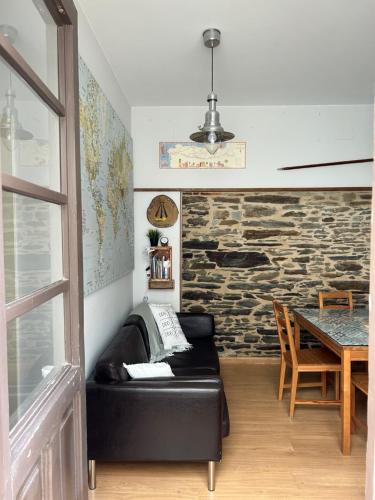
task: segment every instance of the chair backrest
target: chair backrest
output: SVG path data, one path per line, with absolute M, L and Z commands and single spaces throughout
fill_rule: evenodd
M 290 322 L 289 315 L 288 307 L 282 305 L 279 301 L 273 300 L 273 306 L 277 327 L 280 344 L 281 351 L 282 355 L 287 352 L 287 346 L 289 346 L 289 350 L 290 352 L 293 365 L 297 365 L 297 359 L 294 336 L 292 327 Z
M 343 309 L 353 309 L 353 305 L 352 292 L 350 291 L 334 291 L 330 292 L 319 292 L 319 309 L 334 309 L 338 310 Z M 341 300 L 343 299 L 347 301 L 347 304 L 340 303 L 338 304 L 334 304 L 330 303 L 326 304 L 324 303 L 325 299 L 331 300 L 335 300 L 337 299 Z
M 369 381 L 368 373 L 354 372 L 353 374 L 352 372 L 351 380 L 352 384 L 365 394 L 368 395 L 368 379 Z

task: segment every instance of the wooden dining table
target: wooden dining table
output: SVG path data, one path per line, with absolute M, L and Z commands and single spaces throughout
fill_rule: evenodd
M 322 344 L 335 353 L 341 358 L 341 429 L 341 447 L 343 455 L 350 455 L 351 447 L 351 367 L 352 361 L 368 361 L 368 337 L 369 313 L 367 309 L 339 310 L 304 308 L 297 308 L 293 310 L 296 348 L 300 349 L 300 329 L 306 330 L 319 340 Z

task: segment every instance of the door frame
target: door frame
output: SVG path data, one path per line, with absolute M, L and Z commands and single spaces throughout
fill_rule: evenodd
M 75 444 L 75 487 L 80 499 L 87 498 L 86 414 L 83 329 L 83 290 L 80 161 L 79 140 L 78 50 L 77 13 L 72 0 L 43 0 L 57 27 L 59 84 L 59 98 L 55 97 L 23 58 L 4 36 L 0 35 L 0 56 L 60 118 L 61 193 L 37 186 L 0 172 L 0 183 L 3 188 L 14 193 L 30 195 L 32 190 L 37 198 L 55 202 L 62 208 L 63 247 L 63 263 L 64 279 L 38 292 L 43 302 L 63 291 L 64 295 L 66 365 L 45 386 L 15 427 L 10 431 L 9 422 L 6 324 L 10 316 L 32 308 L 32 296 L 15 301 L 10 309 L 5 302 L 3 247 L 3 229 L 2 202 L 0 198 L 0 333 L 0 424 L 0 498 L 14 498 L 32 470 L 39 450 L 48 443 L 48 431 L 57 426 L 56 416 L 63 418 L 67 410 L 73 417 Z M 54 487 L 48 474 L 48 465 L 42 457 L 40 468 L 45 467 L 43 485 L 49 499 Z
M 375 334 L 375 168 L 373 163 L 372 172 L 372 206 L 371 229 L 371 246 L 370 269 L 369 321 L 369 354 L 368 363 L 369 381 L 368 404 L 367 420 L 368 426 L 366 465 L 366 500 L 373 500 L 375 497 L 375 342 L 374 338 Z M 373 149 L 375 154 L 375 104 L 373 110 Z

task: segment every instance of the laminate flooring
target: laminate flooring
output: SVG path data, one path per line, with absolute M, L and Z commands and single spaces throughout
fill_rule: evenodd
M 207 464 L 199 463 L 97 463 L 97 490 L 89 492 L 89 500 L 125 500 L 224 499 L 228 500 L 251 499 L 348 499 L 364 499 L 366 436 L 360 429 L 352 437 L 352 454 L 346 458 L 340 452 L 340 421 L 339 410 L 334 407 L 297 407 L 293 421 L 288 416 L 289 390 L 285 391 L 283 401 L 277 401 L 278 364 L 273 360 L 260 361 L 242 358 L 230 359 L 221 359 L 222 372 L 229 408 L 231 423 L 231 435 L 223 441 L 223 461 L 216 468 L 216 492 L 207 491 Z M 358 409 L 365 416 L 365 399 L 359 395 Z M 320 394 L 318 389 L 303 389 L 311 394 Z

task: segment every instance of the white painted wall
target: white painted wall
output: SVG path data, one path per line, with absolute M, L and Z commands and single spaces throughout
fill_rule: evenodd
M 146 236 L 148 229 L 153 228 L 147 219 L 147 209 L 152 199 L 156 196 L 164 193 L 156 192 L 136 192 L 134 202 L 135 224 L 135 265 L 133 289 L 135 305 L 142 301 L 145 296 L 147 297 L 149 302 L 164 303 L 171 303 L 176 310 L 179 311 L 180 305 L 179 301 L 180 265 L 180 214 L 175 225 L 170 228 L 166 228 L 160 229 L 164 236 L 168 237 L 170 246 L 172 246 L 172 267 L 173 279 L 175 279 L 175 290 L 148 290 L 148 283 L 145 269 L 149 264 L 146 248 L 150 246 L 148 238 Z M 166 193 L 176 204 L 180 212 L 180 192 L 174 192 L 172 193 Z
M 120 118 L 130 133 L 131 131 L 131 108 L 117 81 L 109 64 L 92 30 L 79 5 L 79 0 L 74 1 L 78 12 L 78 45 L 79 53 L 82 57 L 91 71 Z
M 85 359 L 87 376 L 92 370 L 96 359 L 110 339 L 124 320 L 132 307 L 133 301 L 133 272 L 104 288 L 86 297 L 84 303 Z M 77 2 L 76 3 L 78 14 L 78 34 L 79 52 L 129 132 L 131 133 L 131 112 L 130 107 L 118 84 L 110 67 L 92 31 Z
M 273 187 L 318 187 L 371 186 L 371 164 L 343 166 L 286 172 L 276 170 L 281 166 L 372 157 L 372 106 L 364 105 L 337 106 L 294 106 L 220 107 L 222 125 L 236 134 L 236 140 L 247 140 L 247 168 L 242 170 L 159 170 L 158 141 L 188 141 L 189 136 L 203 120 L 206 107 L 132 107 L 132 129 L 134 142 L 135 188 L 240 188 Z M 143 260 L 137 255 L 145 244 L 144 234 L 147 229 L 146 209 L 152 196 L 160 193 L 141 193 L 136 193 L 136 221 L 135 225 L 136 259 L 134 286 L 135 301 L 141 300 L 146 289 Z M 156 292 L 161 301 L 171 301 L 178 309 L 179 301 L 179 281 L 176 274 L 176 289 L 168 293 Z M 180 218 L 173 229 L 171 241 L 175 257 L 179 249 Z M 179 193 L 162 193 L 176 197 Z
M 159 170 L 158 149 L 158 141 L 188 141 L 191 133 L 197 130 L 197 125 L 202 124 L 206 107 L 132 107 L 132 129 L 134 140 L 135 178 L 135 187 L 151 187 L 156 189 L 166 187 L 213 188 L 232 187 L 236 188 L 273 187 L 371 186 L 371 164 L 316 169 L 287 172 L 279 172 L 277 168 L 290 165 L 365 158 L 372 157 L 372 105 L 353 105 L 349 106 L 270 106 L 218 107 L 221 114 L 221 121 L 226 130 L 234 132 L 237 140 L 247 140 L 247 168 L 242 170 L 172 170 Z

